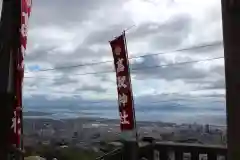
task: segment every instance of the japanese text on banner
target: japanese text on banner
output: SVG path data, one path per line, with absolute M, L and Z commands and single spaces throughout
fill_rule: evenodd
M 130 130 L 134 129 L 135 123 L 134 108 L 133 103 L 133 99 L 131 87 L 130 74 L 128 63 L 127 53 L 125 45 L 125 36 L 124 34 L 111 41 L 110 44 L 112 49 L 116 74 L 116 78 L 118 95 L 119 113 L 121 130 Z

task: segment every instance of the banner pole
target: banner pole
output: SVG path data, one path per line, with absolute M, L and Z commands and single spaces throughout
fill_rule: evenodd
M 133 99 L 132 97 L 133 105 L 132 107 L 134 119 L 134 129 L 136 141 L 138 142 L 139 139 L 138 134 L 137 126 L 136 121 L 135 108 L 134 97 Z M 123 34 L 124 38 L 124 44 L 126 52 L 127 60 L 129 59 L 128 56 L 127 42 L 126 37 L 126 33 L 125 35 L 126 31 L 125 29 L 122 34 Z M 130 88 L 132 96 L 133 97 L 132 86 L 131 79 L 131 75 L 130 71 L 131 73 L 130 68 L 128 63 L 129 70 L 129 74 L 130 80 L 129 79 L 131 86 L 130 84 Z M 133 27 L 132 25 L 131 29 Z

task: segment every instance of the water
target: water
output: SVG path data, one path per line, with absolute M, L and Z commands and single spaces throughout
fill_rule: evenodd
M 226 123 L 226 115 L 225 111 L 224 106 L 220 106 L 216 107 L 213 106 L 209 107 L 197 106 L 199 107 L 189 107 L 178 105 L 161 105 L 157 105 L 145 106 L 136 106 L 136 117 L 137 121 L 158 121 L 180 123 L 193 123 L 195 122 L 204 124 L 225 125 Z M 103 106 L 97 105 L 92 106 L 68 106 L 64 107 L 62 106 L 56 107 L 58 106 L 46 107 L 48 106 L 42 107 L 25 107 L 25 111 L 32 111 L 37 112 L 39 111 L 47 113 L 46 115 L 42 115 L 38 116 L 29 114 L 24 117 L 29 118 L 50 118 L 57 119 L 74 118 L 83 117 L 100 118 L 115 119 L 119 119 L 119 115 L 117 106 L 109 105 Z

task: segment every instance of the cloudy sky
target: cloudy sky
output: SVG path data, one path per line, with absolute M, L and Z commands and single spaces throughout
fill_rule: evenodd
M 24 99 L 24 106 L 26 111 L 42 111 L 53 112 L 55 117 L 92 116 L 110 118 L 118 118 L 117 99 L 115 73 L 99 73 L 113 70 L 113 62 L 104 63 L 97 65 L 87 65 L 79 67 L 41 71 L 40 70 L 112 60 L 112 53 L 108 42 L 124 30 L 134 25 L 127 33 L 127 41 L 129 57 L 135 57 L 130 60 L 132 81 L 137 120 L 153 120 L 177 122 L 191 122 L 225 124 L 224 69 L 222 39 L 221 14 L 220 0 L 100 0 L 33 0 L 33 7 L 29 25 L 27 53 L 25 60 Z M 183 62 L 195 61 L 208 59 L 209 60 L 196 63 L 177 64 Z M 183 48 L 194 48 L 184 51 L 175 51 Z M 208 47 L 196 48 L 194 46 L 212 45 Z M 151 67 L 151 66 L 167 65 L 163 67 Z M 143 55 L 150 55 L 139 58 L 135 58 Z M 150 67 L 150 69 L 135 69 Z M 97 73 L 99 74 L 84 74 L 86 73 Z

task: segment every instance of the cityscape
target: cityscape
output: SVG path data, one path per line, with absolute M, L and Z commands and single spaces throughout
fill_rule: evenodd
M 97 118 L 87 118 L 65 119 L 61 120 L 43 119 L 29 119 L 25 118 L 24 121 L 24 145 L 26 149 L 31 148 L 35 148 L 36 151 L 38 146 L 50 146 L 56 148 L 58 147 L 63 148 L 72 147 L 77 148 L 80 150 L 84 150 L 95 153 L 95 158 L 113 150 L 121 145 L 120 141 L 124 138 L 121 133 L 118 120 L 103 119 Z M 191 124 L 182 124 L 158 122 L 146 122 L 138 122 L 137 125 L 138 138 L 143 139 L 146 137 L 152 137 L 155 141 L 162 142 L 188 143 L 209 145 L 213 145 L 226 146 L 226 126 L 216 126 L 208 124 L 199 124 L 195 123 Z

